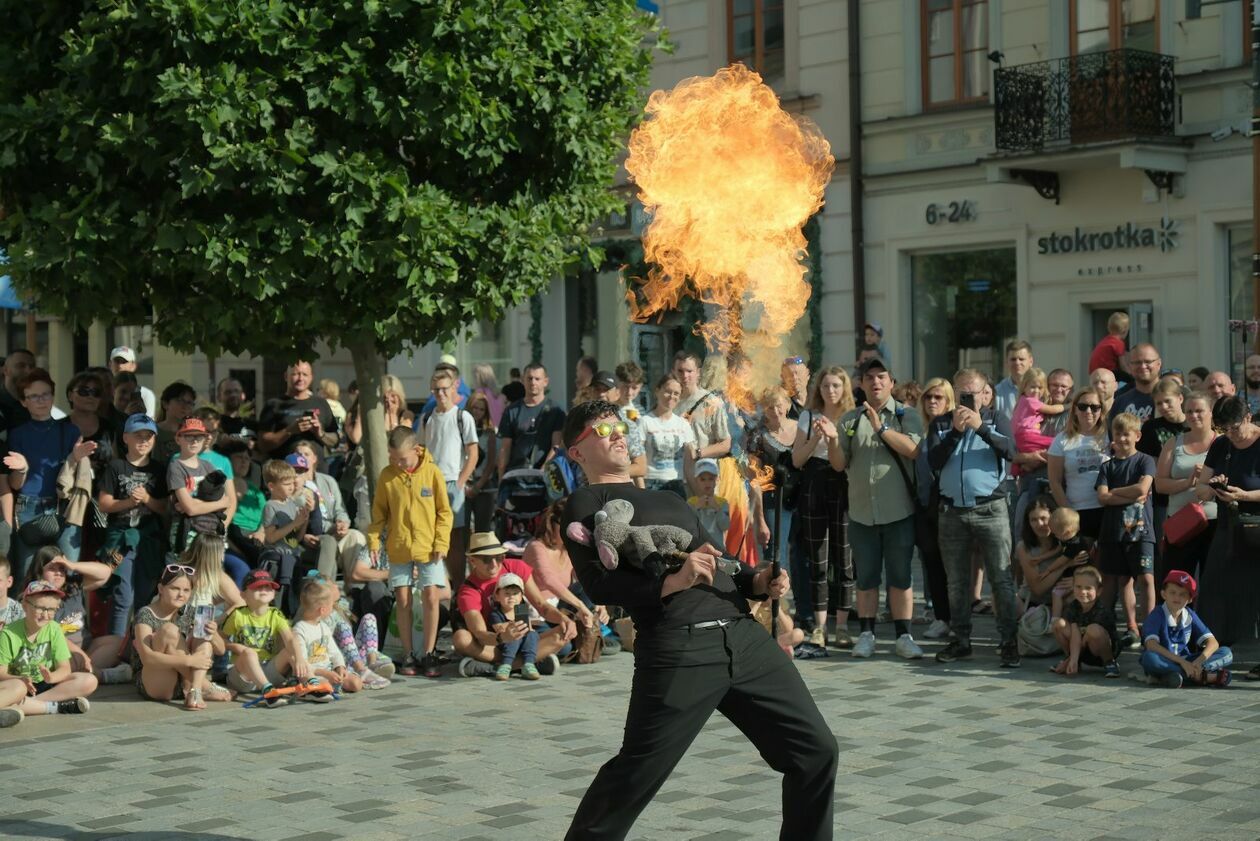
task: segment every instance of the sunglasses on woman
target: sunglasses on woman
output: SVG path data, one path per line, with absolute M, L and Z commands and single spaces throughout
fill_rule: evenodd
M 1102 409 L 1101 404 L 1083 403 L 1077 403 L 1075 406 L 1076 410 L 1083 412 L 1097 413 L 1101 413 Z
M 81 397 L 100 397 L 102 393 L 101 389 L 91 386 L 80 386 L 75 390 L 75 394 Z
M 623 436 L 628 434 L 629 428 L 628 424 L 623 421 L 610 422 L 604 421 L 588 427 L 575 439 L 574 445 L 578 444 L 593 432 L 598 438 L 608 438 L 614 431 Z
M 191 566 L 176 564 L 169 564 L 165 566 L 161 581 L 164 585 L 177 577 L 184 576 L 191 578 L 195 576 L 195 569 Z

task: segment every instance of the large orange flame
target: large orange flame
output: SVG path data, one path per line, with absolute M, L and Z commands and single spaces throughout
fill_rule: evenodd
M 645 257 L 652 267 L 638 292 L 630 296 L 632 316 L 641 321 L 673 307 L 688 293 L 710 305 L 711 317 L 696 329 L 711 350 L 723 352 L 739 347 L 754 360 L 754 376 L 777 378 L 778 364 L 758 364 L 774 356 L 760 351 L 778 347 L 805 311 L 811 289 L 804 280 L 806 241 L 800 228 L 822 205 L 835 162 L 828 143 L 812 121 L 783 112 L 776 95 L 755 72 L 738 64 L 719 70 L 714 76 L 686 78 L 671 91 L 654 91 L 647 104 L 645 121 L 631 135 L 626 169 L 639 187 L 639 196 L 651 219 L 643 237 Z

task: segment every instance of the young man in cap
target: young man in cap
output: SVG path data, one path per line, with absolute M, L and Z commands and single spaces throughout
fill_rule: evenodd
M 134 376 L 138 366 L 135 351 L 128 346 L 120 346 L 115 348 L 110 352 L 109 363 L 110 370 L 115 376 L 122 372 L 131 372 Z M 140 384 L 139 392 L 143 400 L 146 414 L 152 417 L 156 414 L 157 405 L 156 396 L 152 390 Z
M 913 604 L 911 565 L 915 539 L 915 503 L 909 477 L 914 474 L 918 447 L 924 433 L 920 412 L 900 405 L 891 395 L 894 380 L 882 358 L 872 356 L 859 367 L 858 376 L 866 401 L 840 418 L 835 437 L 828 442 L 828 457 L 833 468 L 849 474 L 849 539 L 855 568 L 860 635 L 850 654 L 863 659 L 874 654 L 880 584 L 887 575 L 890 608 L 895 627 L 895 653 L 904 659 L 919 659 L 923 654 L 910 632 Z
M 53 620 L 65 597 L 64 592 L 44 580 L 30 582 L 23 594 L 24 621 L 7 625 L 0 632 L 0 727 L 14 726 L 27 715 L 86 713 L 90 707 L 87 698 L 98 686 L 97 678 L 89 672 L 72 672 L 69 648 L 61 625 Z
M 794 665 L 749 614 L 748 599 L 780 598 L 790 586 L 785 572 L 771 582 L 769 567 L 758 572 L 743 567 L 732 577 L 718 567 L 719 553 L 687 504 L 671 492 L 642 490 L 630 483 L 626 437 L 618 421 L 617 406 L 595 400 L 571 409 L 563 433 L 569 456 L 581 465 L 591 483 L 570 496 L 562 533 L 576 573 L 588 596 L 598 604 L 622 605 L 630 612 L 636 628 L 635 671 L 621 752 L 603 766 L 580 804 L 566 837 L 569 841 L 624 838 L 641 811 L 647 806 L 716 708 L 746 734 L 771 767 L 783 773 L 783 823 L 780 838 L 807 841 L 832 838 L 837 744 Z M 568 526 L 575 522 L 593 530 L 595 514 L 610 500 L 626 500 L 635 507 L 631 525 L 674 525 L 694 535 L 680 569 L 671 573 L 667 564 L 683 560 L 650 555 L 640 567 L 626 562 L 608 571 L 593 548 L 570 537 Z
M 560 664 L 557 656 L 576 635 L 576 625 L 567 615 L 545 601 L 532 578 L 533 569 L 522 560 L 505 557 L 507 551 L 492 531 L 471 534 L 468 548 L 469 574 L 456 594 L 458 618 L 454 623 L 453 647 L 463 658 L 458 669 L 464 677 L 487 676 L 495 673 L 496 646 L 522 639 L 530 631 L 523 623 L 512 622 L 496 631 L 491 627 L 490 618 L 495 605 L 493 595 L 500 579 L 509 573 L 520 578 L 525 598 L 552 627 L 538 635 L 537 664 L 539 672 L 545 675 L 554 673 Z

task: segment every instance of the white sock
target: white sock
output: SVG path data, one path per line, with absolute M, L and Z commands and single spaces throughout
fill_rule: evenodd
M 58 714 L 58 709 L 57 702 L 47 701 L 49 702 L 45 702 L 45 710 L 46 714 Z

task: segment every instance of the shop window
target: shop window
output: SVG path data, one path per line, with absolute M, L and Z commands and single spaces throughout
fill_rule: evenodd
M 760 73 L 764 80 L 770 84 L 783 79 L 785 63 L 785 25 L 784 0 L 727 0 L 728 42 L 728 54 L 730 62 L 741 62 Z
M 1230 226 L 1226 232 L 1227 236 L 1229 283 L 1229 319 L 1243 321 L 1254 320 L 1254 286 L 1251 263 L 1253 245 L 1251 225 Z M 1241 374 L 1245 358 L 1255 343 L 1256 335 L 1247 335 L 1245 339 L 1242 334 L 1224 330 L 1222 334 L 1228 344 L 1227 351 L 1235 380 Z
M 921 59 L 924 102 L 930 107 L 968 103 L 987 100 L 990 74 L 988 58 L 988 0 L 922 0 L 921 9 Z
M 1016 334 L 1016 261 L 1014 247 L 915 255 L 912 260 L 913 373 L 920 383 L 934 377 L 951 378 L 958 369 L 965 367 L 975 368 L 998 381 L 1003 375 L 1003 346 Z

